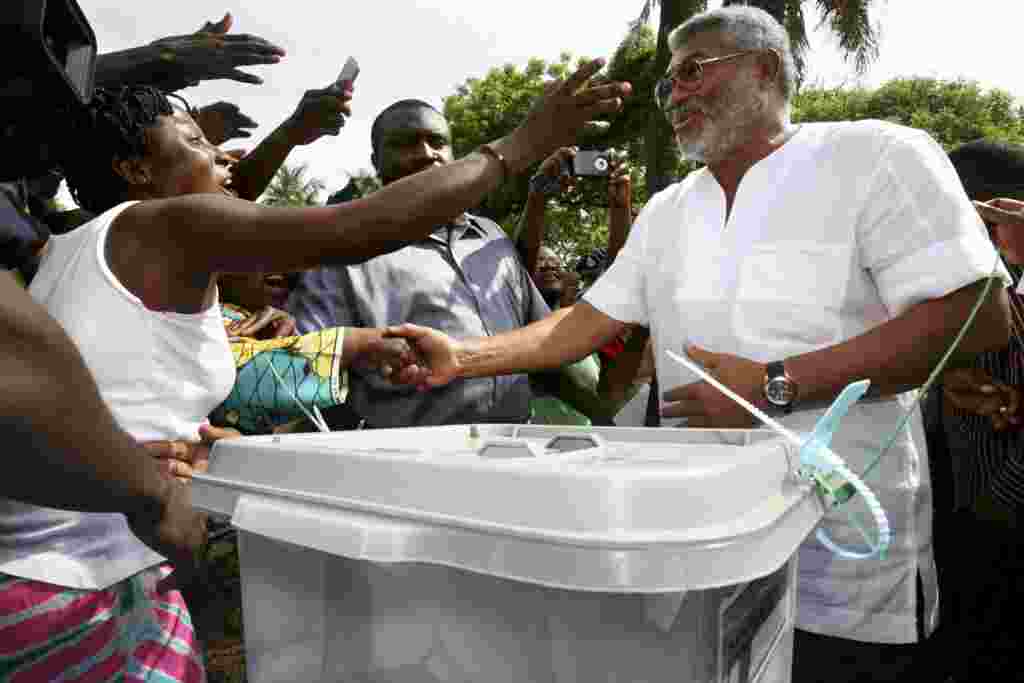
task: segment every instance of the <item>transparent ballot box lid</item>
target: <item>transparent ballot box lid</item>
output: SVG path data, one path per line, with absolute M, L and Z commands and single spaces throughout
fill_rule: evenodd
M 764 430 L 716 430 L 546 427 L 523 425 L 475 425 L 250 437 L 219 441 L 212 451 L 209 471 L 193 480 L 193 502 L 197 507 L 230 516 L 237 529 L 334 555 L 375 562 L 419 562 L 440 565 L 556 588 L 623 593 L 660 593 L 711 588 L 753 580 L 779 570 L 821 518 L 825 509 L 808 484 L 795 476 L 796 450 Z

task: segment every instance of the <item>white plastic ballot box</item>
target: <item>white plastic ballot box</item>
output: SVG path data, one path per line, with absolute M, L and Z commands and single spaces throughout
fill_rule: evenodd
M 795 475 L 796 449 L 762 430 L 696 430 L 479 425 L 239 438 L 216 443 L 208 473 L 193 479 L 193 501 L 200 508 L 230 516 L 239 533 L 246 656 L 250 681 L 565 683 L 712 683 L 786 682 L 790 680 L 797 548 L 825 513 L 818 496 Z

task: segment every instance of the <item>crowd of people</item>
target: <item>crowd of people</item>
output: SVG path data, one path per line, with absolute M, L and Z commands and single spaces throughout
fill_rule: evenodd
M 1014 576 L 1024 565 L 1016 518 L 1024 496 L 1023 311 L 1016 287 L 1024 254 L 1024 148 L 982 140 L 947 153 L 923 131 L 879 121 L 797 124 L 789 119 L 797 74 L 786 30 L 761 9 L 732 6 L 695 15 L 670 34 L 671 63 L 653 94 L 671 124 L 681 153 L 702 166 L 634 212 L 628 164 L 614 159 L 607 177 L 610 244 L 570 268 L 545 241 L 546 202 L 572 184 L 573 143 L 589 120 L 617 113 L 632 90 L 628 83 L 590 83 L 602 61 L 589 62 L 545 91 L 516 130 L 457 160 L 445 115 L 423 100 L 401 99 L 379 113 L 371 130 L 372 162 L 384 187 L 366 196 L 347 185 L 319 208 L 270 207 L 256 202 L 293 148 L 340 133 L 356 93 L 350 81 L 306 92 L 290 116 L 248 153 L 220 149 L 256 125 L 232 102 L 195 109 L 173 91 L 214 77 L 259 83 L 240 67 L 279 62 L 285 52 L 259 37 L 231 33 L 231 18 L 97 60 L 97 90 L 85 110 L 69 115 L 57 170 L 0 187 L 0 260 L 16 277 L 0 276 L 0 424 L 10 452 L 22 454 L 0 489 L 0 679 L 204 680 L 203 645 L 186 604 L 211 522 L 190 506 L 188 478 L 205 467 L 212 441 L 237 435 L 317 429 L 383 428 L 488 422 L 611 425 L 640 386 L 656 375 L 662 387 L 661 417 L 691 428 L 756 428 L 754 419 L 715 388 L 665 361 L 666 350 L 685 351 L 720 380 L 797 431 L 808 431 L 847 383 L 870 378 L 870 395 L 851 411 L 833 445 L 856 472 L 870 467 L 888 438 L 892 444 L 869 478 L 890 518 L 895 542 L 885 556 L 859 562 L 837 557 L 810 536 L 800 548 L 793 681 L 983 680 L 1011 671 L 1015 642 L 978 636 L 979 616 L 1008 634 L 1024 598 Z M 517 235 L 473 212 L 488 192 L 535 167 Z M 843 515 L 833 510 L 823 523 L 840 543 L 859 536 Z M 79 208 L 59 213 L 48 202 L 63 177 Z M 917 412 L 917 392 L 955 344 L 946 369 Z

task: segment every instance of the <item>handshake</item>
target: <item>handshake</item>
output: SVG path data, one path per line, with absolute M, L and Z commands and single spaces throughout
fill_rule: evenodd
M 415 386 L 422 391 L 445 385 L 457 377 L 456 366 L 457 342 L 438 330 L 411 324 L 406 324 L 380 329 L 352 328 L 346 331 L 345 356 L 352 358 L 350 367 L 365 372 L 377 372 L 394 385 Z

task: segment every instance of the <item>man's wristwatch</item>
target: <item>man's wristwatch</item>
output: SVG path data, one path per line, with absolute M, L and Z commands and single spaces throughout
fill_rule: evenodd
M 763 389 L 764 397 L 772 408 L 785 414 L 791 414 L 798 392 L 798 384 L 786 373 L 783 361 L 776 361 L 766 364 L 766 374 Z

